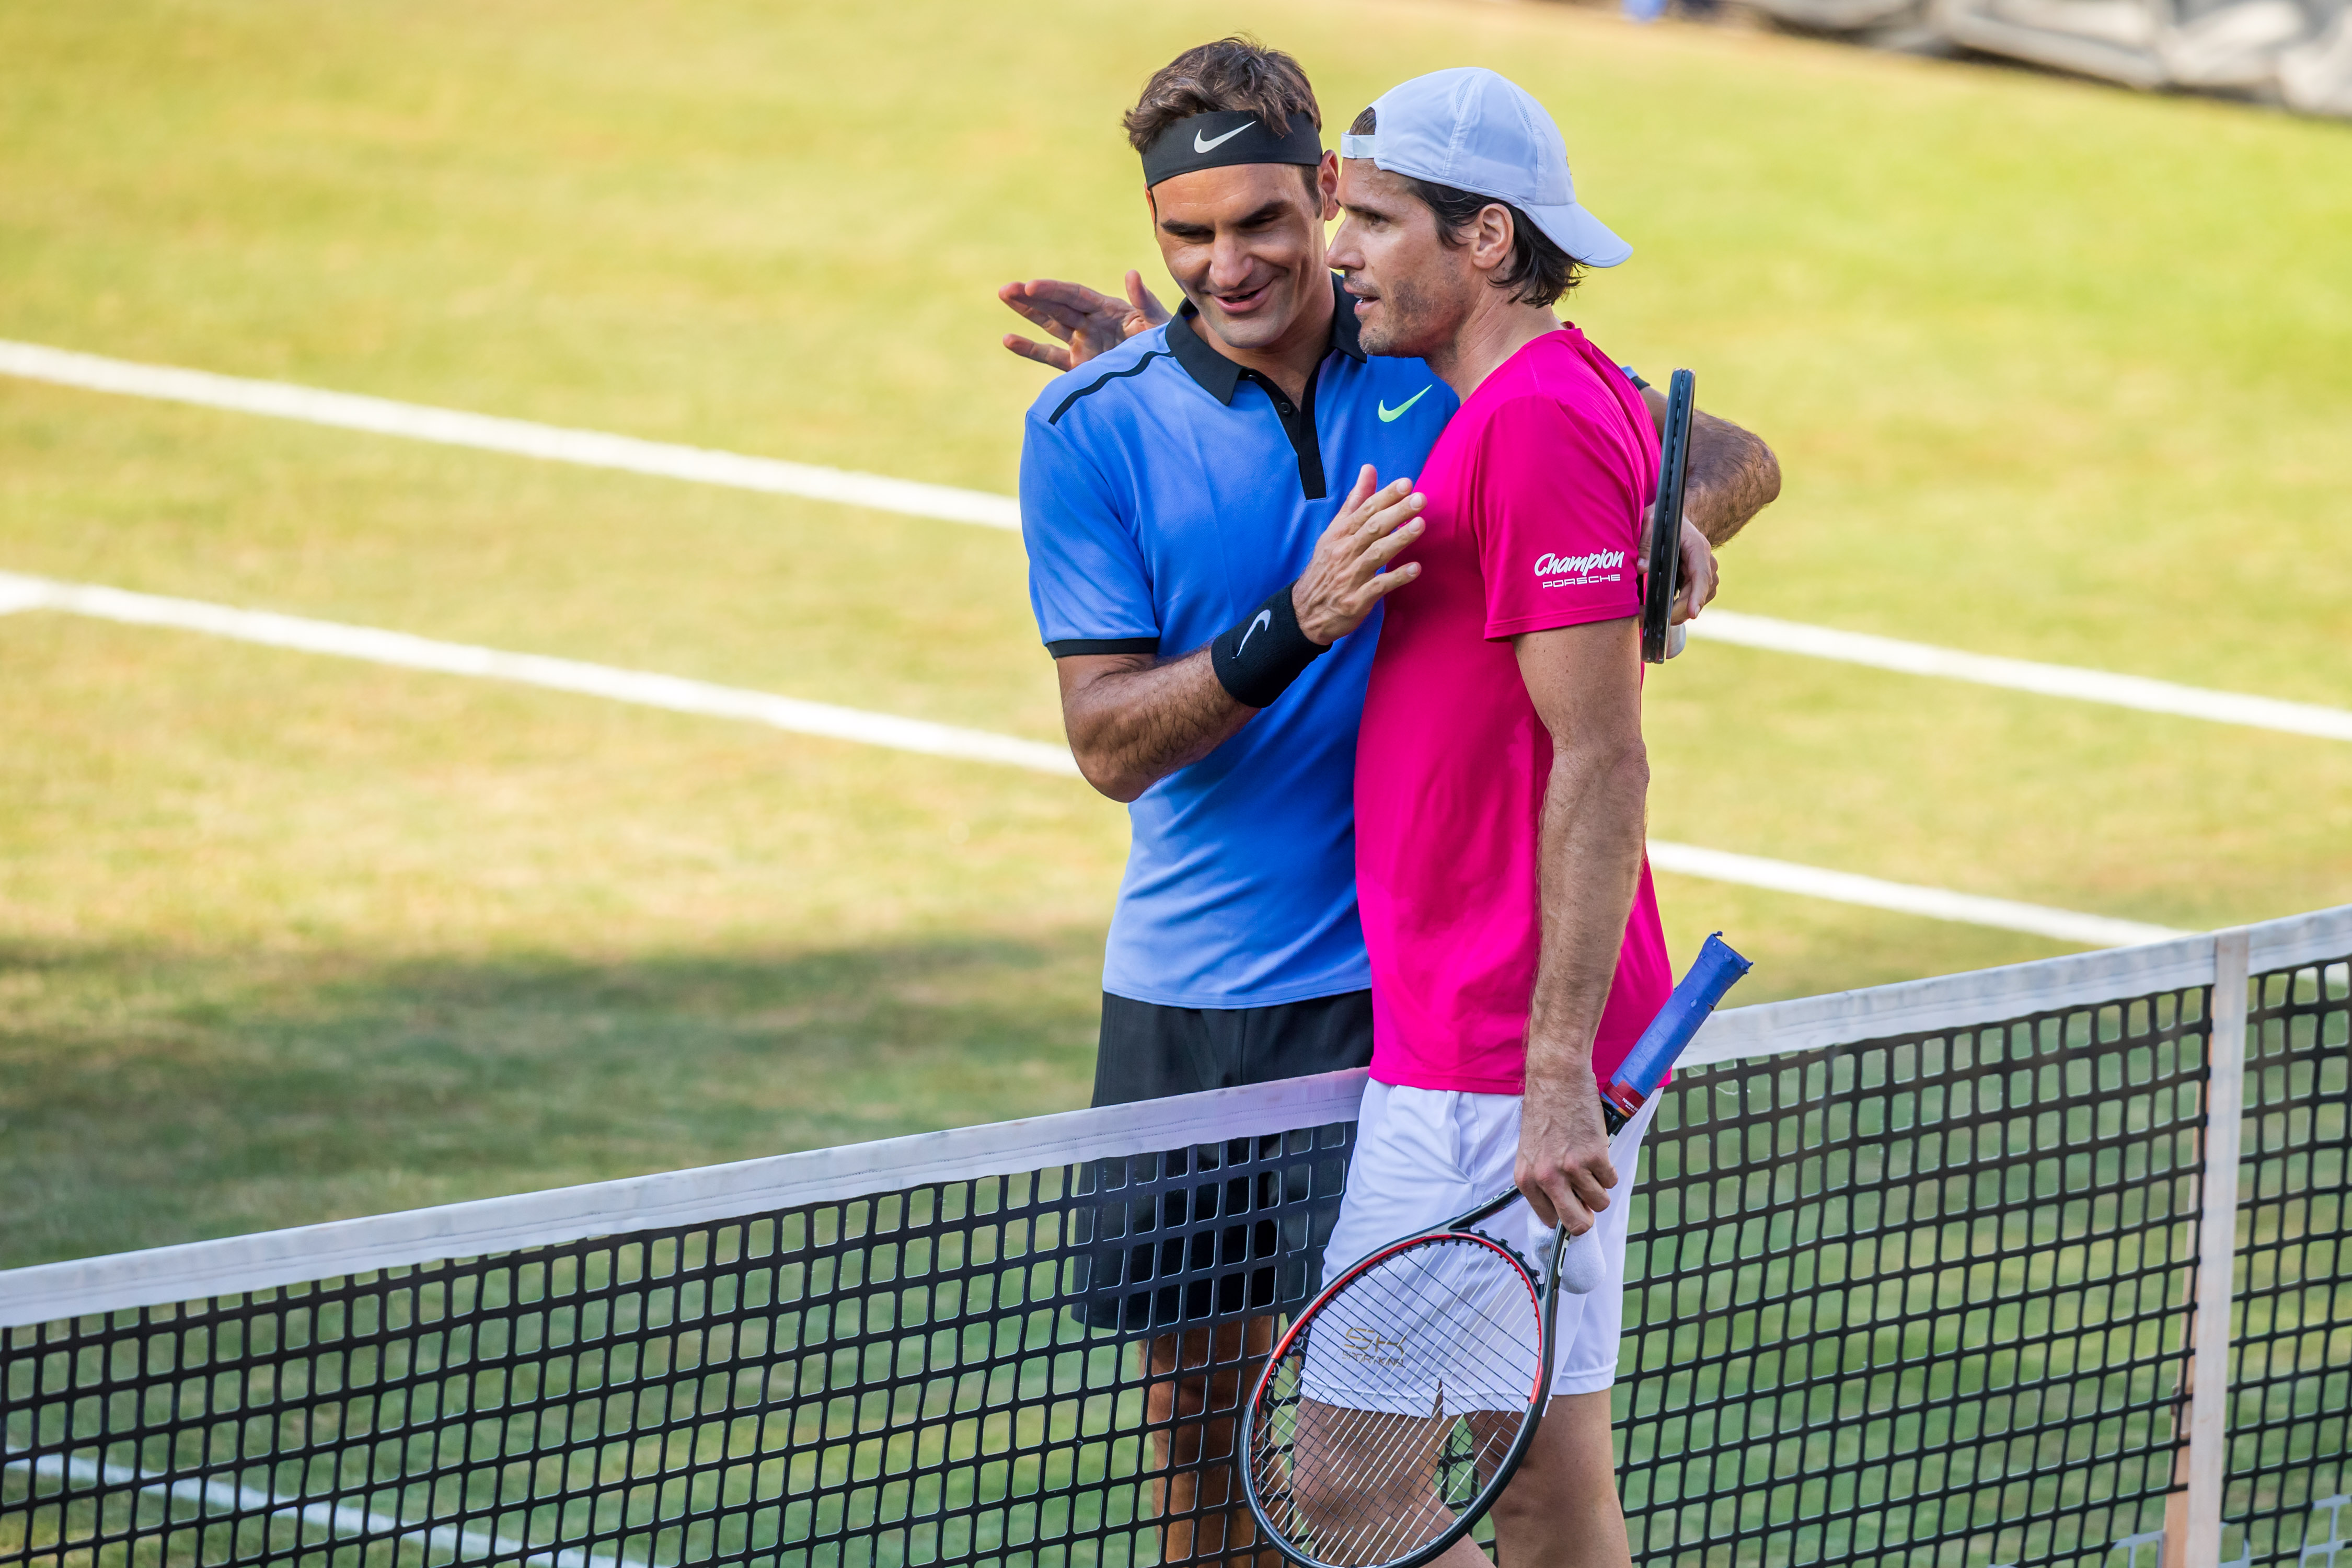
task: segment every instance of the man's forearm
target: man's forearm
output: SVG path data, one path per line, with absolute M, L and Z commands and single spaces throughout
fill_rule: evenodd
M 1777 458 L 1766 442 L 1739 426 L 1700 410 L 1694 410 L 1685 500 L 1685 515 L 1706 535 L 1710 544 L 1720 548 L 1780 493 L 1780 474 Z M 1654 386 L 1644 390 L 1644 403 L 1662 429 L 1667 404 L 1664 394 Z
M 1148 655 L 1078 657 L 1059 661 L 1066 728 L 1082 773 L 1100 793 L 1123 802 L 1131 802 L 1161 778 L 1204 757 L 1237 731 L 1256 710 L 1235 700 L 1218 680 L 1207 648 L 1169 660 Z
M 1777 457 L 1759 437 L 1734 424 L 1703 413 L 1695 413 L 1685 496 L 1685 515 L 1719 548 L 1780 493 L 1780 477 Z
M 1643 851 L 1648 771 L 1644 749 L 1637 741 L 1600 749 L 1558 746 L 1542 812 L 1540 856 L 1541 941 L 1528 1039 L 1528 1092 L 1562 1085 L 1570 1074 L 1590 1072 L 1591 1045 L 1615 973 Z

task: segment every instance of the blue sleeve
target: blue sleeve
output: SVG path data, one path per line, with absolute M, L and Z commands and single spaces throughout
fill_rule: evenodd
M 1150 574 L 1125 510 L 1107 477 L 1065 430 L 1032 412 L 1024 432 L 1020 477 L 1020 512 L 1030 567 L 1030 594 L 1042 640 L 1057 658 L 1073 654 L 1158 651 L 1160 633 Z

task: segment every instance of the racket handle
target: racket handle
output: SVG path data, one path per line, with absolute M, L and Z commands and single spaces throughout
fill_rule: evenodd
M 1663 1080 L 1670 1068 L 1729 988 L 1750 969 L 1752 963 L 1722 941 L 1720 931 L 1710 935 L 1692 966 L 1602 1090 L 1604 1118 L 1612 1134 L 1630 1121 Z

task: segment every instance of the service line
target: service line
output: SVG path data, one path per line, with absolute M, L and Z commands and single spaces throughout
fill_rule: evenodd
M 750 721 L 784 731 L 917 752 L 1007 765 L 1067 777 L 1078 773 L 1066 747 L 651 672 L 433 639 L 400 632 L 0 572 L 0 613 L 47 609 L 131 625 L 176 628 L 235 640 L 404 668 L 524 684 L 687 713 Z M 1932 918 L 2041 935 L 2088 946 L 2125 946 L 2180 935 L 2168 928 L 1918 886 L 1654 839 L 1649 847 L 1654 866 L 1668 872 Z
M 835 468 L 189 369 L 143 363 L 0 339 L 0 374 L 68 386 L 247 413 L 455 446 L 845 504 L 903 514 L 1012 530 L 1021 526 L 1016 500 L 1012 497 Z M 2335 740 L 2352 741 L 2352 710 L 2209 689 L 2088 668 L 1984 655 L 1717 609 L 1693 623 L 1694 636 L 1738 645 L 2072 700 Z

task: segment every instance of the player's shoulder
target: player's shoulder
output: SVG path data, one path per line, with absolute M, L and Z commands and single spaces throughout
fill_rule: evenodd
M 1175 368 L 1167 340 L 1167 329 L 1164 324 L 1140 333 L 1049 381 L 1032 403 L 1028 416 L 1030 423 L 1058 428 L 1084 423 L 1086 415 L 1105 412 L 1107 405 L 1097 401 L 1108 395 L 1113 405 L 1148 393 L 1141 384 L 1155 367 Z
M 1570 426 L 1618 423 L 1626 416 L 1625 398 L 1638 396 L 1623 370 L 1571 328 L 1536 340 L 1499 368 L 1475 392 L 1463 414 L 1484 426 L 1515 428 L 1556 424 Z

